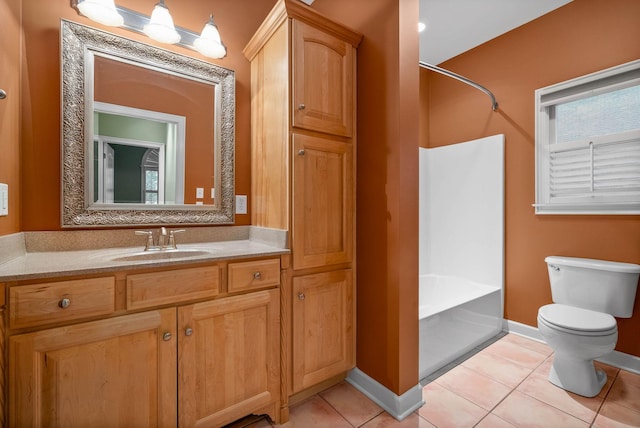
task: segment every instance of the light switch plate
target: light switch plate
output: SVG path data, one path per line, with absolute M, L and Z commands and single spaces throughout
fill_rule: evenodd
M 235 213 L 238 214 L 247 214 L 247 196 L 245 195 L 236 195 L 236 208 Z
M 8 185 L 3 183 L 0 183 L 0 216 L 7 216 L 8 214 Z
M 202 199 L 204 196 L 204 188 L 196 188 L 196 198 L 198 199 Z

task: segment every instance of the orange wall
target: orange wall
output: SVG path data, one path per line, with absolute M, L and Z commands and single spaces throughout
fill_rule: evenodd
M 418 0 L 391 1 L 385 0 L 317 0 L 313 5 L 318 11 L 362 33 L 364 37 L 358 49 L 357 206 L 357 367 L 399 396 L 418 383 L 418 135 L 419 107 L 418 36 L 417 32 Z
M 0 216 L 0 236 L 20 232 L 20 200 L 19 196 L 21 191 L 20 170 L 20 51 L 20 0 L 0 0 L 0 76 L 2 76 L 0 87 L 8 94 L 6 99 L 0 101 L 0 183 L 9 184 L 9 216 Z
M 640 2 L 633 0 L 577 0 L 553 12 L 444 63 L 443 67 L 477 81 L 491 90 L 499 101 L 499 112 L 491 112 L 489 97 L 468 86 L 425 70 L 421 71 L 423 95 L 428 97 L 428 108 L 422 103 L 422 121 L 428 124 L 427 140 L 420 141 L 422 146 L 435 147 L 501 133 L 505 134 L 506 230 L 506 269 L 505 318 L 536 327 L 537 310 L 540 306 L 552 302 L 544 257 L 548 255 L 563 255 L 640 263 L 640 216 L 573 216 L 567 215 L 535 216 L 533 207 L 535 186 L 534 157 L 534 90 L 559 82 L 640 58 Z M 640 293 L 637 294 L 633 319 L 618 319 L 619 335 L 617 350 L 640 357 Z
M 236 193 L 250 196 L 250 65 L 241 52 L 276 0 L 218 0 L 214 2 L 174 2 L 168 5 L 176 25 L 200 32 L 212 11 L 228 52 L 227 57 L 219 60 L 207 59 L 196 52 L 183 48 L 159 44 L 147 37 L 120 28 L 106 27 L 90 21 L 71 8 L 69 0 L 22 1 L 25 50 L 22 59 L 22 179 L 22 231 L 60 230 L 60 71 L 59 29 L 61 18 L 87 25 L 214 63 L 236 71 Z M 147 14 L 152 10 L 157 0 L 118 0 L 117 4 Z M 250 215 L 236 215 L 236 225 L 250 224 Z M 8 157 L 10 163 L 17 166 L 19 160 L 17 156 Z M 3 222 L 0 216 L 0 234 L 3 233 Z

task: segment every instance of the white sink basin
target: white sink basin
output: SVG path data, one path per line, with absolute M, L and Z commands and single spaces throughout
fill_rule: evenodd
M 202 256 L 212 254 L 210 251 L 203 250 L 183 249 L 177 249 L 173 250 L 154 250 L 114 257 L 110 260 L 117 261 L 144 261 L 180 259 Z

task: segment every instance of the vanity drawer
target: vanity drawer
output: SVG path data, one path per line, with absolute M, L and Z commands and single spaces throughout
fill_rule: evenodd
M 126 303 L 127 309 L 138 309 L 191 300 L 214 297 L 219 294 L 220 284 L 220 270 L 218 265 L 139 274 L 128 275 L 126 281 Z
M 9 288 L 9 306 L 10 328 L 21 328 L 78 319 L 87 317 L 110 314 L 115 311 L 115 281 L 114 277 L 93 278 L 16 286 Z
M 229 263 L 228 268 L 228 291 L 232 292 L 251 289 L 262 288 L 270 286 L 277 286 L 280 282 L 280 263 L 279 259 L 273 259 L 269 260 L 264 260 L 234 263 Z

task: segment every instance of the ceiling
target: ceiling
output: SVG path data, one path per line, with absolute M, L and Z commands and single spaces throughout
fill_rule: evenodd
M 420 60 L 435 65 L 439 64 L 498 36 L 537 18 L 555 9 L 568 3 L 573 0 L 420 0 L 420 21 L 427 24 L 427 29 L 420 34 Z

